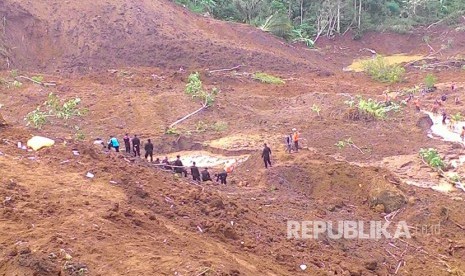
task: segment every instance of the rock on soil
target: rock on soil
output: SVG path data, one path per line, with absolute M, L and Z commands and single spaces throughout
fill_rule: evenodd
M 376 206 L 376 210 L 381 212 L 390 213 L 399 209 L 406 204 L 406 199 L 404 195 L 400 191 L 388 190 L 378 190 L 372 191 L 371 202 L 371 206 Z M 383 206 L 385 208 L 379 208 Z
M 425 114 L 419 118 L 416 124 L 416 126 L 420 128 L 425 131 L 429 131 L 432 125 L 433 125 L 433 121 L 432 120 L 428 115 Z

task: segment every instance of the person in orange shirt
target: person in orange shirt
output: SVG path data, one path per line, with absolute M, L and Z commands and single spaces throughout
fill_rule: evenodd
M 298 131 L 294 128 L 293 130 L 293 134 L 292 136 L 294 144 L 295 150 L 297 152 L 298 152 L 299 144 L 298 145 L 299 139 L 299 135 Z

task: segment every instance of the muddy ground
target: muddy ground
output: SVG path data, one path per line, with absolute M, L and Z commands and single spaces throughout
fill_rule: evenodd
M 1 77 L 4 83 L 0 89 L 1 112 L 8 126 L 0 127 L 0 275 L 464 275 L 465 241 L 464 193 L 458 190 L 443 193 L 410 184 L 439 183 L 443 180 L 418 158 L 419 148 L 436 147 L 448 160 L 464 154 L 463 146 L 428 137 L 429 121 L 410 104 L 384 120 L 352 120 L 345 101 L 351 96 L 360 95 L 381 100 L 383 91 L 411 87 L 422 83 L 426 74 L 433 72 L 438 78 L 438 90 L 422 98 L 422 108 L 429 110 L 439 95 L 449 95 L 444 107 L 451 115 L 464 109 L 452 99 L 465 93 L 465 73 L 460 67 L 421 70 L 413 65 L 407 67 L 406 81 L 390 87 L 373 81 L 363 74 L 342 71 L 354 58 L 370 56 L 369 48 L 385 55 L 399 53 L 430 55 L 430 48 L 422 42 L 425 35 L 432 37 L 431 46 L 436 50 L 448 44 L 435 58 L 445 60 L 464 52 L 464 33 L 442 26 L 407 35 L 369 34 L 360 41 L 353 41 L 349 35 L 333 41 L 321 41 L 317 50 L 306 49 L 301 45 L 291 45 L 246 25 L 221 22 L 195 15 L 167 1 L 116 1 L 109 3 L 90 1 L 69 2 L 8 0 L 0 3 L 0 12 L 7 22 L 2 40 L 6 49 Z M 144 160 L 103 150 L 92 145 L 94 139 L 117 135 L 120 140 L 126 132 L 154 140 L 157 158 L 177 151 L 204 150 L 228 156 L 250 155 L 249 159 L 229 176 L 227 187 L 211 183 L 199 185 L 158 169 Z M 355 240 L 322 238 L 305 240 L 287 239 L 288 220 L 319 220 L 406 221 L 414 238 L 409 239 Z M 64 98 L 80 97 L 89 114 L 66 122 L 54 119 L 39 131 L 25 125 L 24 116 L 46 100 L 50 91 Z M 220 88 L 214 105 L 177 126 L 178 135 L 165 134 L 168 125 L 201 105 L 183 93 L 188 75 L 199 70 L 205 89 Z M 25 142 L 33 135 L 43 135 L 57 141 L 53 147 L 36 152 L 17 149 L 17 141 Z M 294 154 L 284 153 L 283 136 L 295 127 L 300 130 L 304 149 Z M 281 77 L 287 83 L 280 85 L 259 83 L 249 76 L 257 70 Z M 41 86 L 24 79 L 21 87 L 8 86 L 16 77 L 41 75 L 56 86 Z M 273 149 L 273 167 L 266 171 L 259 156 L 264 141 Z M 334 143 L 350 137 L 362 151 L 349 147 L 338 149 Z M 322 108 L 321 116 L 310 110 L 315 103 Z M 230 68 L 242 64 L 237 70 L 216 72 L 210 70 Z M 76 125 L 84 136 L 77 140 Z M 457 91 L 449 91 L 452 83 L 457 83 Z M 96 176 L 92 179 L 85 177 L 89 171 Z M 215 122 L 227 127 L 214 129 Z M 81 154 L 73 155 L 73 148 Z

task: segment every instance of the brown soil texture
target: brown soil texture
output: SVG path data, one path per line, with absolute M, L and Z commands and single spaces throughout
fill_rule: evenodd
M 306 49 L 301 45 L 291 45 L 249 26 L 222 22 L 190 13 L 168 1 L 50 1 L 5 0 L 0 3 L 0 15 L 6 18 L 4 69 L 20 69 L 14 74 L 9 70 L 1 71 L 0 101 L 3 118 L 8 124 L 0 127 L 0 275 L 419 275 L 465 275 L 465 239 L 464 194 L 458 190 L 446 194 L 407 184 L 407 181 L 438 183 L 443 180 L 418 158 L 419 148 L 436 147 L 442 156 L 453 159 L 465 153 L 463 146 L 427 137 L 428 121 L 410 105 L 382 120 L 352 120 L 347 116 L 350 110 L 344 101 L 355 94 L 382 100 L 384 90 L 412 87 L 423 82 L 425 75 L 432 72 L 438 77 L 438 90 L 421 98 L 422 109 L 430 109 L 435 99 L 444 93 L 449 97 L 443 106 L 450 114 L 463 111 L 463 104 L 454 104 L 454 97 L 462 98 L 465 90 L 465 75 L 462 68 L 444 68 L 427 71 L 408 66 L 405 82 L 391 86 L 373 81 L 362 73 L 342 72 L 353 58 L 371 55 L 364 47 L 388 54 L 398 53 L 429 54 L 422 38 L 426 33 L 433 37 L 431 45 L 435 48 L 453 38 L 454 44 L 434 57 L 444 60 L 463 52 L 463 32 L 440 26 L 409 35 L 367 34 L 365 39 L 354 41 L 349 36 L 330 41 L 321 40 L 317 50 Z M 197 184 L 156 168 L 144 160 L 94 147 L 93 139 L 116 135 L 121 142 L 125 132 L 154 140 L 156 157 L 182 150 L 207 150 L 223 155 L 250 154 L 250 158 L 230 175 L 226 186 L 209 183 Z M 325 235 L 317 239 L 287 239 L 287 221 L 316 221 L 404 221 L 411 227 L 412 239 L 332 239 Z M 54 119 L 40 130 L 25 126 L 24 116 L 43 103 L 51 91 L 64 99 L 79 97 L 88 111 L 87 115 L 66 121 Z M 200 107 L 200 103 L 184 93 L 187 77 L 194 70 L 199 70 L 206 90 L 215 87 L 221 90 L 212 106 L 176 126 L 181 135 L 164 134 L 168 125 Z M 25 143 L 32 135 L 43 135 L 57 141 L 53 147 L 34 152 L 17 149 L 17 142 Z M 292 154 L 284 152 L 283 137 L 294 127 L 300 130 L 302 150 Z M 263 71 L 284 78 L 285 85 L 259 83 L 250 77 L 256 71 Z M 16 74 L 26 76 L 42 75 L 45 82 L 54 82 L 57 86 L 41 86 L 21 78 L 22 87 L 9 86 Z M 227 149 L 205 144 L 213 140 L 241 136 L 245 142 Z M 265 170 L 260 155 L 263 142 L 271 145 L 273 167 Z M 334 144 L 350 137 L 363 152 L 351 147 L 339 149 Z M 199 129 L 198 124 L 213 126 L 217 121 L 226 124 L 225 130 Z M 214 69 L 229 68 L 240 64 L 245 65 L 234 71 L 208 72 Z M 76 139 L 76 125 L 85 136 L 83 142 Z M 311 110 L 314 104 L 321 106 L 321 117 Z M 450 91 L 451 83 L 456 83 L 458 90 Z M 431 228 L 440 225 L 439 233 Z M 85 177 L 89 171 L 95 178 Z
M 132 66 L 143 67 L 147 66 L 171 69 L 187 68 L 192 69 L 207 67 L 212 68 L 242 65 L 252 68 L 261 68 L 280 69 L 284 66 L 290 70 L 295 67 L 314 69 L 321 58 L 317 55 L 272 38 L 259 30 L 243 24 L 226 23 L 192 14 L 171 2 L 156 0 L 131 1 L 125 0 L 109 1 L 37 1 L 7 0 L 0 3 L 0 14 L 5 20 L 5 46 L 10 55 L 10 66 L 20 69 L 33 68 L 38 71 L 81 72 L 85 72 L 112 67 Z M 3 63 L 4 69 L 7 64 Z

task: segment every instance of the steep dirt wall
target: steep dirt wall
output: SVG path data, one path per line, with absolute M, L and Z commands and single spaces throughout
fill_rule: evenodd
M 320 55 L 306 50 L 300 46 L 293 47 L 268 34 L 247 25 L 223 22 L 192 14 L 185 9 L 167 1 L 140 1 L 118 0 L 109 2 L 105 1 L 58 1 L 50 0 L 38 1 L 16 0 L 7 0 L 0 2 L 0 19 L 5 18 L 4 43 L 8 51 L 8 59 L 4 56 L 0 65 L 4 69 L 8 67 L 13 68 L 43 71 L 86 72 L 95 69 L 107 69 L 111 67 L 140 66 L 167 68 L 171 69 L 208 67 L 212 68 L 233 66 L 243 64 L 256 69 L 272 71 L 287 70 L 315 70 Z

